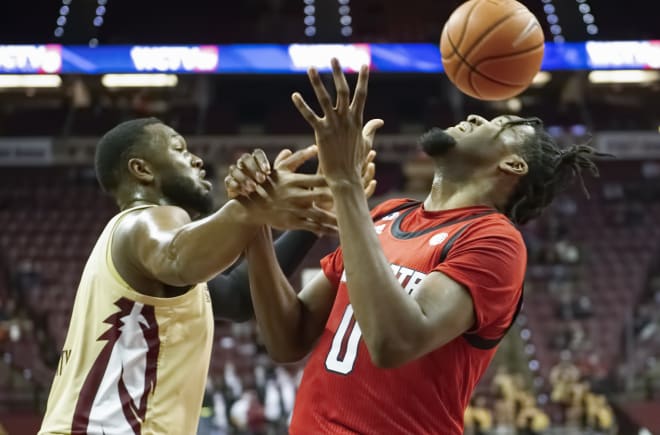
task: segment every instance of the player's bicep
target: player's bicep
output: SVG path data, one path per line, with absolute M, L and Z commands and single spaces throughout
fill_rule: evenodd
M 422 313 L 422 323 L 415 348 L 417 356 L 423 355 L 451 341 L 471 329 L 475 321 L 474 307 L 472 299 L 466 287 L 442 273 L 436 271 L 430 273 L 422 282 L 416 292 L 412 295 L 418 304 Z
M 122 222 L 116 231 L 113 240 L 113 257 L 120 256 L 130 260 L 131 264 L 150 278 L 172 285 L 181 285 L 179 277 L 180 272 L 177 267 L 177 260 L 170 249 L 172 242 L 181 228 L 190 222 L 190 217 L 185 211 L 177 207 L 154 207 L 145 210 L 136 215 Z
M 326 276 L 323 272 L 320 272 L 308 283 L 298 295 L 301 306 L 301 316 L 300 333 L 304 338 L 304 342 L 307 347 L 311 348 L 321 335 L 326 324 L 336 297 L 337 289 Z

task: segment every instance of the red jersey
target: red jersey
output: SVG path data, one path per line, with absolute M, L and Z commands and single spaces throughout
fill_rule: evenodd
M 404 200 L 390 200 L 373 209 L 374 225 L 385 254 L 404 291 L 412 295 L 428 273 L 439 271 L 465 286 L 473 299 L 476 322 L 470 331 L 428 354 L 397 368 L 381 370 L 372 363 L 358 325 L 353 317 L 345 280 L 342 251 L 338 249 L 320 261 L 327 278 L 339 289 L 325 328 L 307 363 L 297 397 L 290 430 L 292 435 L 326 434 L 372 434 L 376 435 L 417 434 L 457 435 L 463 434 L 463 415 L 473 390 L 493 357 L 497 344 L 510 326 L 519 310 L 526 264 L 526 249 L 521 235 L 505 216 L 488 207 L 478 206 L 435 212 L 425 211 L 421 204 Z M 379 303 L 376 291 L 373 303 Z

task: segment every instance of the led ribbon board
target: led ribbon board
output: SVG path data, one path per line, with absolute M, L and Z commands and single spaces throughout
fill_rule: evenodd
M 355 71 L 363 64 L 369 64 L 372 71 L 388 73 L 438 73 L 443 71 L 439 50 L 436 44 L 395 43 L 351 44 L 246 44 L 224 45 L 156 46 L 102 45 L 92 48 L 87 46 L 37 45 L 0 45 L 0 74 L 53 74 L 162 73 L 195 74 L 303 74 L 310 65 L 329 71 L 330 58 L 337 57 L 348 71 Z M 589 41 L 560 43 L 547 42 L 542 69 L 546 71 L 559 70 L 660 69 L 660 41 Z

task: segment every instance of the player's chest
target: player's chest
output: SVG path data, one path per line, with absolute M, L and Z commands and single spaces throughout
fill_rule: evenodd
M 407 228 L 402 224 L 403 218 L 398 211 L 375 222 L 374 227 L 385 255 L 392 266 L 393 273 L 403 282 L 409 274 L 420 273 L 427 273 L 434 269 L 438 264 L 445 260 L 456 241 L 466 228 L 466 222 L 460 222 L 434 225 L 429 223 Z

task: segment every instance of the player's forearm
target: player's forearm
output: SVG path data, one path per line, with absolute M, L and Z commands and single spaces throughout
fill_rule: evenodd
M 177 277 L 181 281 L 180 285 L 193 284 L 210 280 L 214 276 L 220 273 L 236 261 L 256 232 L 259 227 L 250 217 L 246 209 L 236 201 L 229 201 L 220 210 L 205 218 L 188 224 L 178 230 L 172 238 L 166 251 Z
M 392 272 L 391 266 L 384 254 L 378 238 L 374 230 L 367 202 L 360 183 L 349 183 L 331 184 L 334 196 L 349 297 L 355 316 L 372 359 L 376 365 L 388 366 L 397 353 L 412 343 L 417 330 L 423 319 L 423 314 L 418 304 L 407 295 Z
M 247 320 L 254 317 L 254 310 L 250 293 L 249 272 L 247 260 L 244 260 L 228 273 L 218 275 L 208 282 L 208 286 L 211 297 L 214 317 L 239 322 Z M 275 241 L 274 246 L 277 261 L 282 271 L 286 276 L 290 276 L 298 267 L 319 238 L 315 234 L 305 231 L 286 231 Z
M 248 246 L 246 256 L 248 264 L 251 294 L 256 318 L 259 326 L 262 338 L 272 358 L 279 362 L 289 362 L 296 361 L 304 357 L 309 351 L 311 346 L 305 344 L 303 334 L 304 306 L 282 272 L 278 264 L 272 244 L 272 237 L 270 228 L 264 226 L 259 230 L 257 235 Z

